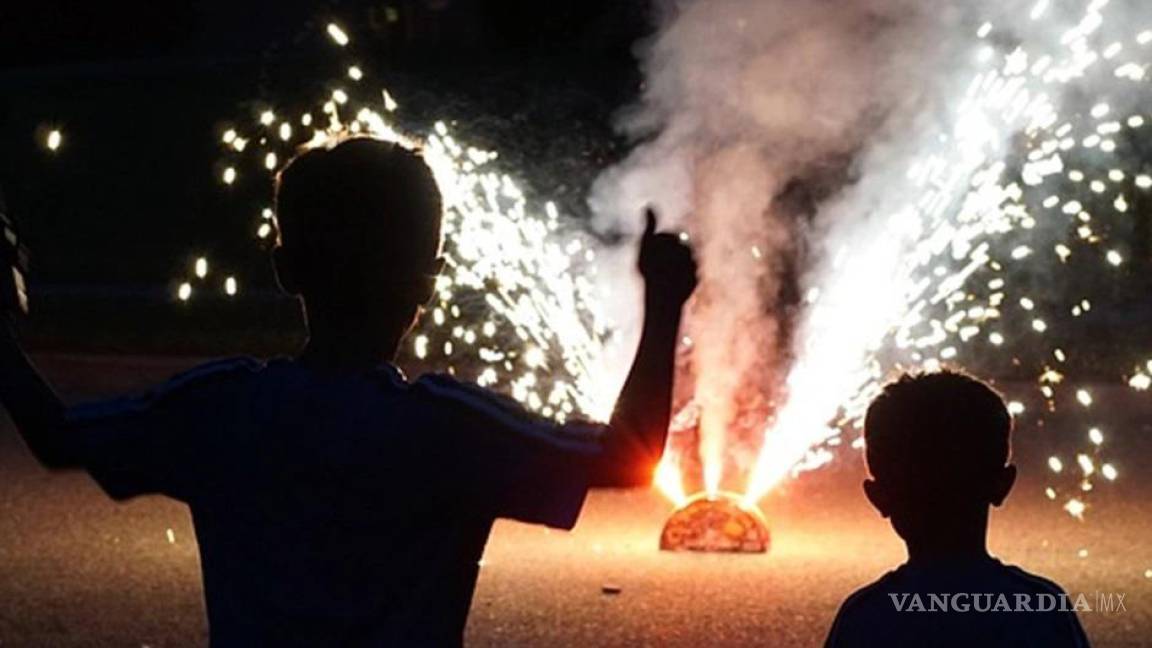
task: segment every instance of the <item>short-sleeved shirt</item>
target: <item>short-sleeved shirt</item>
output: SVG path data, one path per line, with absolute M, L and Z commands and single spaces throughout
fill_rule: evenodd
M 1074 611 L 1075 599 L 1069 599 L 1057 584 L 989 557 L 939 564 L 905 564 L 851 595 L 841 606 L 825 644 L 827 648 L 849 648 L 879 646 L 921 646 L 926 648 L 975 647 L 985 648 L 1027 646 L 1041 648 L 1085 648 L 1089 643 Z
M 566 529 L 574 525 L 587 492 L 589 469 L 599 452 L 602 426 L 574 424 L 560 426 L 528 413 L 515 402 L 445 376 L 426 376 L 410 383 L 390 364 L 358 375 L 320 373 L 291 360 L 236 359 L 210 363 L 182 374 L 144 395 L 73 407 L 67 414 L 68 430 L 81 445 L 86 468 L 111 497 L 121 499 L 149 493 L 165 494 L 189 504 L 198 538 L 213 646 L 306 646 L 459 645 L 482 553 L 494 519 L 508 518 Z

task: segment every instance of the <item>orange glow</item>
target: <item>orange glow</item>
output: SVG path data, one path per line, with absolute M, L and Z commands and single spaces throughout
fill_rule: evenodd
M 667 452 L 655 469 L 653 484 L 678 507 L 683 506 L 688 499 L 684 489 L 683 478 L 677 460 Z

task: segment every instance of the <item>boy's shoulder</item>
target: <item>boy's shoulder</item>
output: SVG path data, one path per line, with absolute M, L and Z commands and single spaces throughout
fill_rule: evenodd
M 880 605 L 888 602 L 888 594 L 901 588 L 896 584 L 900 579 L 899 569 L 886 573 L 875 581 L 860 588 L 847 597 L 841 605 L 837 618 L 856 615 L 865 610 L 871 610 Z
M 1001 570 L 1007 578 L 1022 589 L 1032 593 L 1061 595 L 1065 594 L 1064 588 L 1055 582 L 1039 575 L 1029 572 L 1018 566 L 1000 563 Z
M 1041 645 L 1086 646 L 1087 641 L 1075 616 L 1058 605 L 1067 594 L 1057 583 L 1014 566 L 990 559 L 961 565 L 903 565 L 853 593 L 841 604 L 825 646 L 875 645 L 878 641 L 894 645 L 929 631 L 939 633 L 946 627 L 949 634 L 936 636 L 938 645 L 972 645 L 976 639 L 987 639 L 994 631 L 1002 639 L 1022 633 L 1051 639 Z M 981 600 L 989 611 L 993 602 L 1002 599 L 1010 606 L 1024 603 L 1035 608 L 1035 614 L 1012 614 L 1010 624 L 994 614 L 969 614 L 968 610 L 980 611 Z M 1035 607 L 1045 598 L 1052 607 L 1046 609 Z
M 467 421 L 471 427 L 510 431 L 523 438 L 578 452 L 593 452 L 598 448 L 596 444 L 604 432 L 604 425 L 580 421 L 569 421 L 562 425 L 536 409 L 528 407 L 511 397 L 501 393 L 447 374 L 434 373 L 422 375 L 410 384 L 410 390 L 440 411 Z
M 194 384 L 199 382 L 216 380 L 238 375 L 257 373 L 265 368 L 265 363 L 249 356 L 233 356 L 206 361 L 176 374 L 166 383 L 173 388 Z
M 210 360 L 180 372 L 153 388 L 149 394 L 153 399 L 159 399 L 186 391 L 229 383 L 261 373 L 266 367 L 266 363 L 244 355 Z

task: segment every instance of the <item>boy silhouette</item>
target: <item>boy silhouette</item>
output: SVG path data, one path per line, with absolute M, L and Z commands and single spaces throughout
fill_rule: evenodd
M 959 372 L 944 371 L 904 376 L 886 386 L 869 407 L 865 420 L 866 461 L 872 477 L 863 483 L 867 498 L 907 544 L 908 562 L 850 596 L 841 607 L 825 644 L 831 648 L 866 646 L 987 647 L 998 646 L 1087 647 L 1087 639 L 1062 589 L 1052 582 L 996 560 L 985 549 L 989 506 L 1001 506 L 1015 482 L 1016 467 L 1008 463 L 1012 419 L 1001 397 L 983 382 Z
M 115 500 L 157 492 L 188 503 L 197 532 L 212 646 L 309 646 L 460 645 L 485 541 L 495 518 L 509 518 L 567 529 L 574 525 L 589 486 L 629 487 L 646 485 L 662 452 L 669 418 L 674 354 L 682 306 L 695 287 L 695 265 L 690 251 L 671 234 L 657 234 L 649 212 L 637 263 L 645 281 L 645 324 L 636 357 L 609 424 L 555 424 L 523 410 L 516 402 L 439 374 L 408 381 L 390 362 L 432 290 L 441 265 L 441 198 L 431 173 L 420 155 L 393 144 L 362 138 L 304 152 L 283 170 L 277 181 L 276 211 L 281 238 L 273 256 L 281 287 L 303 300 L 310 337 L 298 357 L 260 362 L 247 358 L 209 362 L 143 394 L 74 408 L 65 406 L 31 366 L 8 327 L 0 342 L 0 396 L 34 455 L 50 469 L 85 468 Z

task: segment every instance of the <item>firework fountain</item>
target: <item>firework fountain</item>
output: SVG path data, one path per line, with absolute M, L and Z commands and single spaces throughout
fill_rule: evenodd
M 1024 426 L 1056 412 L 1081 426 L 1047 462 L 1054 478 L 1046 494 L 1072 516 L 1083 517 L 1097 479 L 1115 480 L 1120 472 L 1108 451 L 1107 426 L 1095 420 L 1085 367 L 1138 391 L 1152 387 L 1152 359 L 1136 357 L 1079 358 L 1072 341 L 1109 315 L 1094 306 L 1094 294 L 1140 278 L 1129 269 L 1152 184 L 1143 147 L 1152 47 L 1152 10 L 1122 0 L 1010 3 L 1007 8 L 885 0 L 822 2 L 699 0 L 670 7 L 644 61 L 648 82 L 641 102 L 625 114 L 624 131 L 643 141 L 626 161 L 604 173 L 592 190 L 593 228 L 628 229 L 636 224 L 618 221 L 650 202 L 660 209 L 666 225 L 690 235 L 701 260 L 702 285 L 692 305 L 682 351 L 680 411 L 655 482 L 681 510 L 665 530 L 694 548 L 765 549 L 768 535 L 755 505 L 783 479 L 829 462 L 840 447 L 860 445 L 858 426 L 867 402 L 892 371 L 950 365 L 996 368 L 1017 378 L 1009 407 Z M 618 252 L 597 247 L 580 220 L 563 217 L 553 204 L 531 205 L 494 153 L 467 147 L 438 122 L 424 134 L 401 132 L 392 116 L 398 104 L 386 90 L 372 89 L 360 62 L 346 61 L 344 80 L 313 106 L 271 107 L 220 135 L 227 157 L 220 180 L 230 186 L 250 172 L 271 175 L 300 146 L 322 146 L 353 133 L 423 146 L 445 195 L 448 269 L 436 300 L 412 338 L 408 354 L 504 392 L 556 420 L 607 417 L 617 380 L 605 360 L 621 355 L 634 314 L 612 305 L 628 301 Z M 258 205 L 253 232 L 261 242 L 275 240 L 274 213 Z M 178 288 L 177 297 L 187 301 L 208 272 L 205 259 Z M 692 525 L 742 525 L 735 537 L 709 540 Z M 342 27 L 331 23 L 327 34 L 344 53 L 352 40 Z M 238 281 L 230 276 L 222 289 L 234 295 Z

